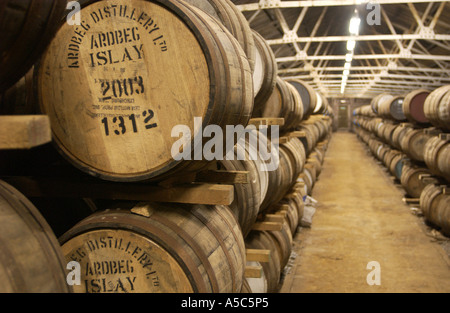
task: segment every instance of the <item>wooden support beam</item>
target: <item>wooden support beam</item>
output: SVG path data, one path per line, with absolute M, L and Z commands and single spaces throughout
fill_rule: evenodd
M 246 260 L 250 262 L 254 261 L 255 262 L 269 262 L 270 260 L 270 255 L 271 251 L 269 250 L 251 249 L 247 249 L 246 252 Z
M 285 122 L 284 119 L 285 118 L 251 118 L 248 124 L 250 125 L 261 126 L 266 125 L 264 126 L 276 125 L 283 126 Z
M 407 204 L 410 205 L 416 205 L 420 204 L 420 198 L 403 198 L 402 201 Z
M 283 223 L 284 221 L 284 217 L 280 215 L 274 214 L 266 214 L 265 217 L 264 221 L 266 222 Z
M 450 133 L 441 133 L 440 135 L 439 133 L 439 138 L 444 141 L 449 142 L 450 142 Z
M 29 149 L 51 142 L 52 138 L 49 118 L 45 115 L 27 115 L 25 116 L 0 116 L 0 150 L 25 149 Z
M 274 222 L 257 222 L 253 225 L 252 229 L 254 230 L 263 231 L 281 231 L 283 226 L 283 224 L 282 223 Z
M 302 131 L 296 131 L 289 133 L 290 138 L 291 137 L 302 138 L 306 137 L 306 132 Z
M 206 184 L 189 184 L 176 186 L 169 188 L 141 183 L 118 183 L 99 181 L 91 179 L 76 179 L 49 177 L 0 177 L 0 178 L 18 189 L 27 197 L 44 197 L 83 198 L 106 199 L 160 202 L 197 204 L 218 205 L 230 205 L 234 199 L 234 186 L 230 185 Z
M 166 188 L 170 188 L 177 185 L 196 182 L 196 183 L 227 184 L 246 184 L 250 183 L 250 177 L 248 171 L 236 171 L 214 170 L 205 170 L 203 171 L 195 172 L 172 176 L 158 183 L 158 185 Z
M 198 172 L 195 178 L 196 183 L 197 182 L 223 183 L 226 184 L 246 184 L 250 183 L 250 176 L 248 171 L 231 171 L 217 170 L 213 171 L 202 171 Z
M 256 266 L 246 266 L 245 268 L 245 272 L 244 274 L 245 278 L 261 278 L 263 274 L 263 271 L 262 266 L 258 265 Z
M 281 210 L 274 213 L 275 214 L 281 216 L 284 218 L 287 216 L 287 210 Z

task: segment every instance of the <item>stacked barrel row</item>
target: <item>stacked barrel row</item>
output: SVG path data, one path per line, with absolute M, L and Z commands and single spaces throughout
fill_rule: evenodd
M 410 198 L 420 199 L 420 206 L 428 222 L 440 229 L 446 234 L 450 234 L 450 212 L 449 197 L 446 190 L 450 180 L 450 145 L 449 138 L 446 132 L 450 131 L 449 108 L 450 86 L 444 86 L 432 91 L 422 89 L 413 91 L 404 96 L 392 96 L 384 94 L 373 99 L 371 105 L 361 107 L 355 110 L 354 124 L 358 135 L 369 147 L 372 152 L 390 171 L 401 183 Z
M 270 195 L 262 204 L 259 218 L 263 219 L 268 214 L 280 214 L 285 216 L 282 231 L 251 231 L 245 239 L 246 246 L 250 249 L 271 250 L 271 259 L 268 263 L 248 262 L 248 265 L 261 265 L 263 269 L 263 276 L 259 278 L 246 278 L 252 292 L 263 293 L 267 292 L 271 293 L 277 292 L 282 278 L 283 269 L 287 266 L 292 250 L 292 239 L 296 234 L 303 217 L 304 202 L 307 196 L 312 194 L 313 187 L 321 172 L 325 155 L 331 135 L 331 119 L 313 115 L 308 120 L 303 122 L 301 127 L 307 135 L 301 138 L 292 138 L 286 143 L 280 144 L 280 165 L 277 171 L 269 173 L 269 186 L 268 191 Z M 284 206 L 284 210 L 279 209 Z
M 67 262 L 76 261 L 82 267 L 81 284 L 72 286 L 75 292 L 249 292 L 256 288 L 245 279 L 246 248 L 256 245 L 254 236 L 270 238 L 262 247 L 271 251 L 269 267 L 282 269 L 290 252 L 290 243 L 301 218 L 304 197 L 310 192 L 318 175 L 330 134 L 330 120 L 321 116 L 332 114 L 326 99 L 302 81 L 287 82 L 278 77 L 276 62 L 270 47 L 260 35 L 252 29 L 236 6 L 229 0 L 190 0 L 185 2 L 156 0 L 106 1 L 84 2 L 80 13 L 84 18 L 80 25 L 58 22 L 67 20 L 63 13 L 67 1 L 60 0 L 38 10 L 37 0 L 22 3 L 24 26 L 14 22 L 5 26 L 22 35 L 16 43 L 3 46 L 1 64 L 8 63 L 8 70 L 1 69 L 0 110 L 2 114 L 46 114 L 51 122 L 53 141 L 49 157 L 40 150 L 29 151 L 32 161 L 39 159 L 44 169 L 52 168 L 51 159 L 72 166 L 79 177 L 84 175 L 111 182 L 155 183 L 187 172 L 210 168 L 213 162 L 205 157 L 209 141 L 203 138 L 209 127 L 218 126 L 225 132 L 226 126 L 235 126 L 232 140 L 235 158 L 231 160 L 225 157 L 230 151 L 225 150 L 215 165 L 218 169 L 249 172 L 250 184 L 235 184 L 233 202 L 230 206 L 216 205 L 118 202 L 113 199 L 60 199 L 56 193 L 54 199 L 33 199 L 33 203 L 46 217 L 50 227 L 31 225 L 30 234 L 44 232 L 53 238 L 43 249 L 43 253 L 50 249 L 56 254 L 54 262 L 44 261 L 52 270 L 41 268 L 58 281 L 44 285 L 38 269 L 31 273 L 10 265 L 27 252 L 21 250 L 0 266 L 4 291 L 69 291 L 64 275 Z M 267 132 L 245 129 L 251 117 L 284 118 L 281 135 L 303 130 L 307 137 L 299 139 L 287 136 L 288 140 L 281 144 Z M 288 204 L 283 230 L 270 232 L 252 231 L 253 225 L 281 205 Z M 275 291 L 280 272 L 267 270 L 267 264 L 262 264 L 269 292 Z M 8 0 L 0 12 L 14 21 L 17 6 Z M 268 148 L 271 158 L 249 143 L 254 136 Z M 26 37 L 40 42 L 26 58 L 20 53 L 33 46 L 22 47 L 22 43 L 32 43 Z M 28 177 L 40 172 L 40 166 L 29 170 L 30 164 L 26 162 L 20 173 Z M 8 232 L 10 221 L 2 218 L 2 238 L 18 236 Z M 5 158 L 1 168 L 18 167 L 18 158 Z M 224 136 L 215 141 L 228 147 L 230 139 Z M 57 227 L 60 247 L 55 247 L 56 236 L 52 233 Z M 48 17 L 52 19 L 45 23 L 34 20 Z M 298 181 L 304 182 L 304 191 L 300 190 Z M 27 287 L 19 278 L 31 282 Z M 32 236 L 26 232 L 23 236 L 26 240 Z M 41 30 L 46 36 L 35 36 Z M 28 244 L 15 244 L 25 249 Z M 12 75 L 10 69 L 18 70 Z

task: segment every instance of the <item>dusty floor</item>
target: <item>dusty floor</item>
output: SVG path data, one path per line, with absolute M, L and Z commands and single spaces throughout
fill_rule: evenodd
M 450 292 L 450 262 L 444 248 L 448 246 L 448 241 L 433 238 L 431 229 L 424 224 L 424 219 L 413 214 L 410 207 L 402 202 L 404 195 L 401 186 L 395 185 L 393 180 L 382 165 L 378 164 L 353 133 L 339 132 L 334 134 L 329 147 L 322 172 L 313 191 L 313 198 L 319 202 L 311 228 L 301 228 L 295 238 L 293 256 L 296 256 L 283 280 L 280 293 L 310 293 L 321 292 L 325 293 L 408 292 Z M 381 285 L 370 286 L 366 279 L 371 270 L 366 268 L 370 261 L 377 261 L 380 266 Z

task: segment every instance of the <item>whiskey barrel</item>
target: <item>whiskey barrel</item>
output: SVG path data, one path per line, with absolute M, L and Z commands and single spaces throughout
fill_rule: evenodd
M 291 83 L 287 82 L 288 89 L 290 90 L 292 97 L 292 104 L 291 109 L 287 111 L 285 115 L 284 114 L 285 123 L 282 128 L 284 130 L 291 130 L 295 128 L 299 125 L 303 118 L 304 113 L 304 109 L 302 104 L 302 100 L 297 90 Z
M 280 261 L 276 245 L 274 241 L 270 235 L 265 231 L 253 231 L 245 238 L 245 244 L 246 248 L 251 249 L 255 249 L 270 250 L 270 257 L 269 262 L 265 262 L 261 263 L 263 269 L 264 275 L 267 281 L 267 293 L 274 293 L 278 291 L 278 286 L 281 274 Z
M 316 158 L 317 154 L 313 152 L 314 153 L 311 153 L 306 161 L 306 164 L 312 164 L 315 169 L 316 174 L 316 178 L 319 176 L 322 170 L 322 164 L 318 158 L 317 157 Z
M 178 205 L 141 203 L 136 205 L 120 204 L 117 209 L 98 212 L 80 222 L 60 238 L 63 251 L 67 261 L 76 261 L 80 263 L 83 270 L 81 274 L 81 285 L 73 287 L 75 292 L 104 293 L 113 292 L 162 293 L 184 293 L 188 292 L 211 293 L 228 293 L 241 291 L 245 267 L 245 248 L 241 231 L 231 211 L 226 206 Z
M 393 144 L 393 138 L 392 140 L 393 133 L 396 127 L 396 124 L 389 122 L 385 121 L 387 122 L 382 123 L 382 124 L 379 129 L 380 138 L 381 138 L 387 143 L 391 145 Z
M 115 0 L 94 2 L 82 8 L 81 13 L 87 19 L 79 26 L 73 27 L 65 24 L 61 27 L 40 62 L 37 75 L 38 97 L 42 112 L 50 117 L 54 142 L 63 155 L 78 168 L 92 175 L 114 181 L 139 181 L 154 178 L 186 166 L 182 160 L 197 158 L 202 150 L 202 130 L 209 125 L 217 125 L 223 128 L 227 125 L 247 125 L 253 106 L 253 83 L 248 59 L 237 41 L 224 26 L 201 10 L 184 2 L 155 0 L 147 1 L 130 0 L 125 3 Z
M 427 221 L 431 223 L 434 226 L 441 229 L 444 234 L 450 235 L 450 196 L 443 191 L 443 187 L 438 186 L 433 184 L 428 184 L 424 189 L 420 197 L 420 207 Z
M 445 235 L 450 236 L 450 197 L 447 193 L 447 195 L 444 195 L 443 199 L 441 199 L 438 205 L 437 209 L 438 215 L 437 213 L 438 224 L 441 230 Z
M 406 132 L 401 141 L 401 145 L 402 151 L 406 153 L 409 157 L 417 161 L 423 162 L 424 160 L 425 146 L 427 142 L 432 136 L 428 134 L 422 129 L 413 129 L 407 132 Z
M 291 163 L 288 151 L 280 147 L 278 151 L 278 155 L 279 161 L 278 166 L 271 171 L 268 172 L 269 176 L 269 180 L 267 192 L 266 196 L 260 207 L 260 213 L 265 213 L 273 205 L 277 203 L 284 197 L 287 192 L 291 187 L 294 180 L 295 165 Z
M 384 102 L 393 98 L 393 96 L 389 94 L 381 94 L 372 99 L 370 106 L 371 106 L 372 110 L 375 114 L 377 114 L 379 113 L 380 105 Z
M 4 0 L 0 5 L 0 93 L 4 92 L 18 81 L 25 75 L 39 58 L 48 45 L 55 34 L 62 20 L 67 1 L 63 0 L 48 1 L 46 0 Z
M 389 166 L 389 170 L 392 175 L 399 180 L 401 179 L 403 168 L 405 163 L 410 160 L 406 157 L 406 155 L 402 153 L 399 153 L 394 156 L 390 162 Z
M 424 148 L 424 160 L 427 166 L 433 174 L 440 176 L 444 178 L 450 182 L 450 143 L 447 141 L 441 139 L 437 136 L 433 136 L 427 142 Z
M 0 181 L 0 281 L 0 293 L 65 293 L 73 291 L 66 281 L 66 266 L 60 246 L 56 237 L 49 225 L 34 205 L 17 190 L 5 182 Z
M 293 167 L 293 172 L 292 176 L 294 180 L 290 182 L 290 188 L 295 182 L 295 178 L 297 178 L 303 170 L 306 160 L 306 153 L 303 146 L 298 138 L 291 138 L 289 141 L 280 145 L 280 149 L 283 149 L 288 155 L 290 162 Z
M 244 237 L 249 233 L 258 216 L 260 210 L 260 206 L 266 196 L 268 185 L 268 174 L 267 170 L 260 167 L 265 163 L 261 160 L 253 160 L 252 155 L 260 157 L 257 151 L 250 144 L 251 140 L 246 136 L 245 140 L 239 141 L 235 148 L 234 159 L 229 160 L 227 159 L 218 161 L 219 169 L 224 169 L 230 171 L 248 171 L 250 180 L 248 184 L 235 184 L 234 189 L 234 199 L 231 205 L 229 206 L 235 215 L 242 230 Z
M 321 94 L 322 93 L 316 92 L 317 101 L 313 114 L 327 114 L 328 112 L 329 103 L 326 97 Z
M 429 95 L 426 99 L 424 105 L 424 109 L 425 117 L 435 126 L 446 130 L 450 130 L 450 85 L 447 85 L 436 89 L 432 92 Z
M 316 182 L 316 170 L 314 166 L 314 165 L 307 163 L 306 162 L 303 173 L 305 174 L 308 180 L 308 184 L 307 182 L 308 188 L 308 195 L 312 195 L 312 191 L 314 186 Z
M 419 198 L 423 190 L 429 183 L 425 180 L 421 180 L 420 177 L 422 175 L 431 175 L 431 172 L 427 168 L 415 166 L 411 164 L 404 164 L 401 177 L 401 183 L 403 187 L 409 196 L 413 198 Z M 435 180 L 436 184 L 438 182 Z
M 255 69 L 253 75 L 255 99 L 255 108 L 260 108 L 264 106 L 272 94 L 276 84 L 278 69 L 273 51 L 264 38 L 259 33 L 252 29 L 256 50 Z
M 287 264 L 289 260 L 292 250 L 292 241 L 293 243 L 292 233 L 288 223 L 284 222 L 281 230 L 277 231 L 268 231 L 268 233 L 272 238 L 275 244 L 277 253 L 279 257 L 280 263 L 280 269 L 283 270 Z
M 284 117 L 289 110 L 291 110 L 292 104 L 292 95 L 285 81 L 278 76 L 277 77 L 275 82 L 275 86 L 270 96 L 267 101 L 263 104 L 255 101 L 255 106 L 253 112 L 253 117 L 257 118 L 260 117 Z
M 416 124 L 425 124 L 429 123 L 429 122 L 425 115 L 424 108 L 425 101 L 431 91 L 424 89 L 419 89 L 411 92 L 407 94 L 404 100 L 403 105 L 403 111 L 405 115 L 409 122 Z
M 297 79 L 288 79 L 290 80 L 286 80 L 295 87 L 300 95 L 302 101 L 303 107 L 303 118 L 306 119 L 312 114 L 313 114 L 317 103 L 317 96 L 316 92 L 309 84 L 304 81 Z
M 213 17 L 222 23 L 226 28 L 238 41 L 248 58 L 250 67 L 253 73 L 255 68 L 256 50 L 254 39 L 249 23 L 238 8 L 229 0 L 186 0 L 186 2 L 200 9 Z
M 412 128 L 401 124 L 399 125 L 397 125 L 392 133 L 392 146 L 398 149 L 402 149 L 400 143 L 402 142 L 403 138 L 408 131 L 412 130 Z
M 378 109 L 378 113 L 381 117 L 394 120 L 397 121 L 405 121 L 406 117 L 403 111 L 403 108 L 404 96 L 396 96 L 392 98 L 389 98 L 380 104 Z

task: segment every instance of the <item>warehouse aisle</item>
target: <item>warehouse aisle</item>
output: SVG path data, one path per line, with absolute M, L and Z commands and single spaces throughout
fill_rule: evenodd
M 426 234 L 426 228 L 421 219 L 411 213 L 410 208 L 402 202 L 403 190 L 395 185 L 389 175 L 366 151 L 362 143 L 358 141 L 355 135 L 347 132 L 340 132 L 334 134 L 328 150 L 322 173 L 313 191 L 313 196 L 319 203 L 311 229 L 303 229 L 296 235 L 294 250 L 297 256 L 289 274 L 286 275 L 281 293 L 339 292 L 450 292 L 450 264 L 447 256 L 442 247 Z M 381 286 L 367 284 L 367 277 L 373 269 L 365 269 L 370 261 L 377 261 L 380 266 Z

